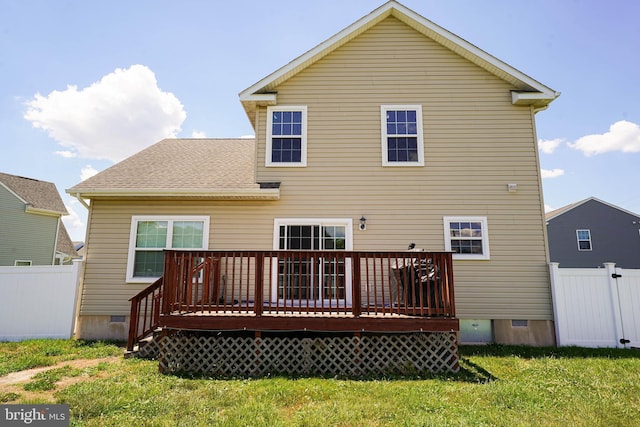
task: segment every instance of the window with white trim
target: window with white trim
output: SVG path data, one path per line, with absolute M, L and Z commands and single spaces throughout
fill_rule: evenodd
M 382 160 L 383 166 L 424 166 L 424 150 L 422 116 L 422 109 L 421 105 L 381 105 Z
M 473 259 L 484 260 L 490 258 L 489 252 L 488 229 L 486 217 L 444 217 L 444 228 L 445 250 L 453 252 L 453 259 Z
M 15 260 L 14 262 L 14 266 L 30 266 L 32 265 L 32 261 L 30 260 Z
M 127 270 L 127 282 L 150 282 L 162 276 L 164 267 L 164 249 L 187 249 L 200 250 L 208 248 L 209 216 L 132 216 L 129 250 Z
M 280 167 L 301 167 L 306 166 L 307 140 L 307 106 L 275 106 L 267 108 L 267 136 L 265 158 L 265 166 Z
M 581 251 L 592 251 L 592 245 L 590 231 L 589 229 L 581 229 L 576 231 L 578 250 Z

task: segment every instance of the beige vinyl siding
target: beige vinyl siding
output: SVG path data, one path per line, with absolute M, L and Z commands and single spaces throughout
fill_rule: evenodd
M 149 284 L 126 283 L 126 270 L 132 217 L 139 215 L 205 215 L 210 217 L 209 249 L 227 250 L 260 249 L 271 249 L 273 236 L 273 219 L 269 207 L 275 202 L 217 202 L 195 201 L 151 201 L 139 202 L 108 200 L 93 200 L 90 215 L 90 227 L 87 233 L 87 248 L 81 308 L 81 315 L 124 315 L 129 313 L 130 306 L 127 300 Z
M 269 202 L 223 201 L 120 201 L 92 200 L 81 315 L 128 315 L 128 299 L 145 286 L 125 283 L 131 216 L 136 215 L 210 215 L 209 249 L 272 249 L 274 218 L 353 218 L 353 250 L 403 250 L 411 241 L 424 250 L 444 251 L 443 216 L 487 216 L 491 260 L 473 261 L 453 261 L 457 312 L 459 318 L 522 319 L 552 319 L 542 205 L 533 116 L 530 108 L 511 105 L 511 91 L 515 88 L 390 17 L 384 21 L 276 88 L 278 105 L 306 105 L 308 109 L 308 166 L 303 168 L 265 168 L 266 108 L 257 109 L 257 181 L 281 181 L 280 200 Z M 382 167 L 380 109 L 381 104 L 421 104 L 423 110 L 425 167 Z M 367 231 L 358 231 L 359 217 L 367 217 Z M 507 193 L 507 183 L 518 183 L 517 193 Z
M 353 217 L 355 225 L 362 214 L 367 218 L 367 231 L 354 230 L 354 250 L 404 249 L 410 241 L 425 249 L 439 251 L 444 249 L 443 216 L 487 216 L 491 259 L 487 261 L 454 261 L 457 309 L 459 317 L 552 319 L 541 194 L 533 117 L 530 108 L 511 105 L 511 91 L 515 88 L 411 29 L 394 18 L 389 18 L 276 88 L 278 105 L 306 105 L 308 109 L 308 166 L 304 168 L 265 168 L 266 109 L 259 109 L 257 130 L 257 181 L 281 181 L 281 199 L 274 208 L 274 215 L 280 217 Z M 382 104 L 421 104 L 423 110 L 425 167 L 381 167 L 380 108 Z M 517 193 L 507 193 L 507 183 L 517 183 Z

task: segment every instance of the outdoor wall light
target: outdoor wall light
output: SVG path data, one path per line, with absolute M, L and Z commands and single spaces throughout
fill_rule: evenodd
M 507 186 L 508 192 L 514 193 L 512 192 L 517 192 L 517 188 L 518 188 L 517 184 L 513 183 L 508 183 Z
M 363 215 L 360 219 L 360 222 L 359 229 L 362 231 L 366 230 L 366 219 Z

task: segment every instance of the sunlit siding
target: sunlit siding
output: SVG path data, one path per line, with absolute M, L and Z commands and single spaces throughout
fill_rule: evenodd
M 356 222 L 363 214 L 367 219 L 367 232 L 354 231 L 354 249 L 403 249 L 410 241 L 427 250 L 444 250 L 443 216 L 487 216 L 491 255 L 490 261 L 455 261 L 456 298 L 459 317 L 552 319 L 543 225 L 543 213 L 533 117 L 530 108 L 513 106 L 511 102 L 511 86 L 390 17 L 277 88 L 278 105 L 306 105 L 308 109 L 308 166 L 304 168 L 265 168 L 266 108 L 258 111 L 258 181 L 281 181 L 281 201 L 273 208 L 276 216 L 301 217 L 351 217 Z M 421 104 L 423 112 L 425 156 L 425 167 L 381 167 L 380 104 Z M 517 183 L 517 193 L 507 192 L 507 183 Z
M 135 283 L 126 283 L 126 272 L 131 223 L 132 217 L 136 215 L 205 215 L 210 217 L 209 249 L 271 249 L 273 237 L 273 216 L 269 211 L 274 202 L 229 202 L 159 201 L 139 202 L 94 200 L 90 215 L 90 225 L 87 235 L 87 249 L 81 311 L 81 315 L 123 315 L 129 313 L 130 306 L 127 300 L 148 285 Z
M 128 314 L 128 299 L 145 286 L 125 283 L 131 216 L 136 215 L 209 215 L 211 219 L 209 245 L 211 249 L 272 249 L 274 218 L 352 218 L 355 250 L 394 250 L 406 248 L 410 241 L 427 250 L 444 251 L 443 216 L 487 216 L 491 259 L 486 261 L 454 261 L 457 315 L 462 318 L 519 319 L 552 319 L 544 237 L 542 203 L 533 118 L 530 108 L 511 105 L 510 86 L 391 17 L 278 87 L 278 105 L 306 105 L 308 109 L 308 166 L 304 168 L 265 168 L 265 109 L 258 110 L 257 141 L 257 181 L 280 181 L 281 200 L 269 202 L 176 202 L 92 201 L 81 315 Z M 381 167 L 380 104 L 420 104 L 424 115 L 425 167 Z M 358 231 L 359 217 L 367 217 L 367 231 Z M 507 183 L 517 183 L 518 192 L 507 193 Z

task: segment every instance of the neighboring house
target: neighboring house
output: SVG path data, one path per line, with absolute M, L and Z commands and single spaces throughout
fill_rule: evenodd
M 591 196 L 586 199 L 547 213 L 547 228 L 550 256 L 551 261 L 558 263 L 560 268 L 594 268 L 603 267 L 604 262 L 614 262 L 617 267 L 631 269 L 640 269 L 640 215 L 626 210 Z
M 0 265 L 8 266 L 39 265 L 50 265 L 70 263 L 72 258 L 77 257 L 75 250 L 62 221 L 61 217 L 68 214 L 64 204 L 54 184 L 49 182 L 2 173 L 0 174 Z
M 90 201 L 83 288 L 78 330 L 80 338 L 125 338 L 130 311 L 128 299 L 163 275 L 163 248 L 224 251 L 263 250 L 404 251 L 409 243 L 434 253 L 452 251 L 455 282 L 455 311 L 465 340 L 550 345 L 555 343 L 546 245 L 543 202 L 534 117 L 560 94 L 403 6 L 392 0 L 239 94 L 240 100 L 255 131 L 255 139 L 166 139 L 67 190 L 84 202 Z M 278 288 L 265 286 L 263 294 L 232 298 L 234 304 L 249 300 L 269 302 L 298 298 L 297 308 L 325 303 L 307 288 L 298 289 L 313 271 L 337 269 L 344 275 L 354 268 L 353 259 L 305 266 L 280 259 Z M 222 251 L 211 256 L 213 270 L 221 268 Z M 227 289 L 232 285 L 228 274 L 215 274 Z M 332 295 L 343 295 L 350 281 L 340 283 Z M 386 265 L 384 273 L 397 267 L 395 262 Z M 355 298 L 339 302 L 350 307 Z M 302 329 L 302 321 L 290 327 Z

